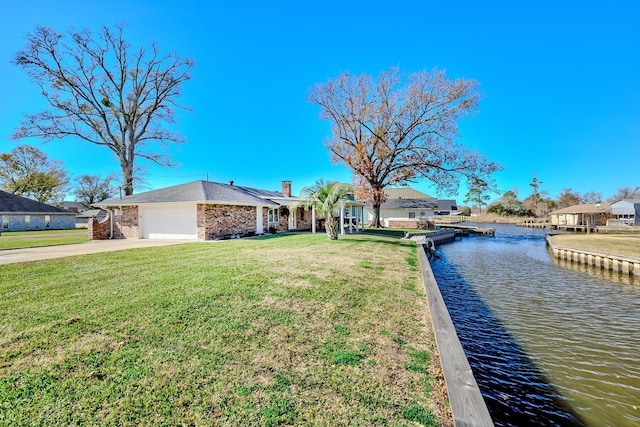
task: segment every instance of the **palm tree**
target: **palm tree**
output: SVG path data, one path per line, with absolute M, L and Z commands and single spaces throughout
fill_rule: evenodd
M 312 187 L 304 187 L 301 192 L 300 196 L 306 199 L 291 206 L 296 207 L 301 206 L 308 210 L 314 208 L 319 216 L 325 218 L 325 225 L 327 236 L 330 240 L 338 240 L 338 231 L 340 211 L 343 204 L 353 192 L 353 186 L 333 181 L 325 182 L 319 178 Z

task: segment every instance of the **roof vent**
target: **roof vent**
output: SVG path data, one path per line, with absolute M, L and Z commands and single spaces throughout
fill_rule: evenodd
M 229 183 L 230 186 L 233 186 L 234 185 L 234 181 L 232 180 L 230 180 Z

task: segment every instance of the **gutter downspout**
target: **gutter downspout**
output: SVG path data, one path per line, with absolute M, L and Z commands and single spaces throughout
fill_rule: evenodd
M 113 214 L 112 210 L 108 209 L 109 208 L 104 208 L 109 214 L 110 227 L 110 231 L 109 240 L 113 239 Z

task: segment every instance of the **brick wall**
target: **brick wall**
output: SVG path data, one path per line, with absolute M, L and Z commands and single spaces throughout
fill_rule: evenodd
M 297 217 L 297 230 L 304 231 L 311 230 L 312 226 L 312 210 L 305 210 L 303 207 L 298 208 L 296 213 Z
M 135 239 L 139 238 L 139 212 L 137 206 L 124 206 L 119 209 L 114 209 L 114 238 L 122 238 Z
M 102 221 L 99 221 L 95 218 L 90 218 L 88 222 L 88 235 L 90 240 L 107 240 L 110 236 L 110 222 L 109 215 L 106 215 Z
M 280 232 L 288 231 L 289 229 L 289 223 L 288 221 L 289 217 L 288 212 L 288 208 L 282 207 L 280 207 L 279 210 L 278 227 L 277 231 Z
M 213 205 L 203 204 L 199 204 L 197 210 L 197 235 L 198 240 L 210 240 L 232 235 L 243 235 L 256 233 L 256 208 L 247 206 Z
M 126 206 L 121 208 L 111 208 L 109 213 L 101 222 L 92 217 L 88 222 L 88 230 L 89 238 L 93 240 L 101 240 L 108 239 L 111 234 L 111 225 L 109 216 L 113 214 L 113 239 L 120 239 L 124 238 L 129 239 L 139 239 L 139 224 L 138 207 Z
M 51 214 L 41 214 L 29 215 L 30 220 L 30 224 L 28 228 L 26 228 L 25 217 L 27 215 L 1 215 L 0 218 L 4 226 L 5 219 L 8 227 L 5 229 L 0 230 L 9 231 L 37 230 L 54 229 L 75 229 L 75 216 L 73 215 L 57 214 L 53 213 Z M 49 227 L 46 227 L 46 216 L 49 216 Z

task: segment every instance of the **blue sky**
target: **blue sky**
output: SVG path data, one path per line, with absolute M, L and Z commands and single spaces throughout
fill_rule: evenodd
M 528 196 L 533 172 L 552 198 L 567 186 L 578 192 L 598 191 L 607 199 L 620 187 L 640 186 L 640 6 L 634 1 L 585 2 L 581 1 L 382 1 L 263 2 L 255 1 L 172 1 L 154 0 L 94 2 L 65 0 L 5 2 L 0 20 L 0 84 L 4 102 L 0 102 L 0 152 L 8 152 L 19 143 L 9 138 L 24 113 L 40 111 L 44 106 L 36 86 L 10 60 L 25 44 L 24 36 L 40 24 L 62 32 L 72 27 L 98 29 L 103 25 L 127 24 L 125 36 L 134 46 L 156 42 L 162 51 L 173 51 L 196 61 L 191 80 L 185 83 L 180 101 L 193 110 L 178 112 L 175 127 L 188 141 L 171 149 L 173 160 L 180 165 L 172 169 L 147 165 L 146 190 L 205 178 L 268 189 L 280 189 L 280 180 L 292 180 L 294 193 L 319 178 L 350 181 L 351 173 L 345 166 L 332 164 L 325 143 L 331 126 L 318 118 L 319 110 L 305 99 L 310 87 L 345 72 L 374 74 L 396 65 L 405 74 L 425 69 L 444 68 L 449 78 L 471 78 L 479 81 L 483 96 L 478 112 L 460 121 L 460 142 L 500 163 L 505 169 L 495 175 L 500 191 L 519 189 L 521 198 Z M 109 150 L 67 138 L 42 145 L 36 140 L 20 141 L 36 145 L 54 159 L 61 160 L 71 175 L 119 173 L 119 165 Z M 439 191 L 430 182 L 418 181 L 411 186 L 437 197 Z M 467 189 L 462 185 L 457 200 L 461 204 Z

